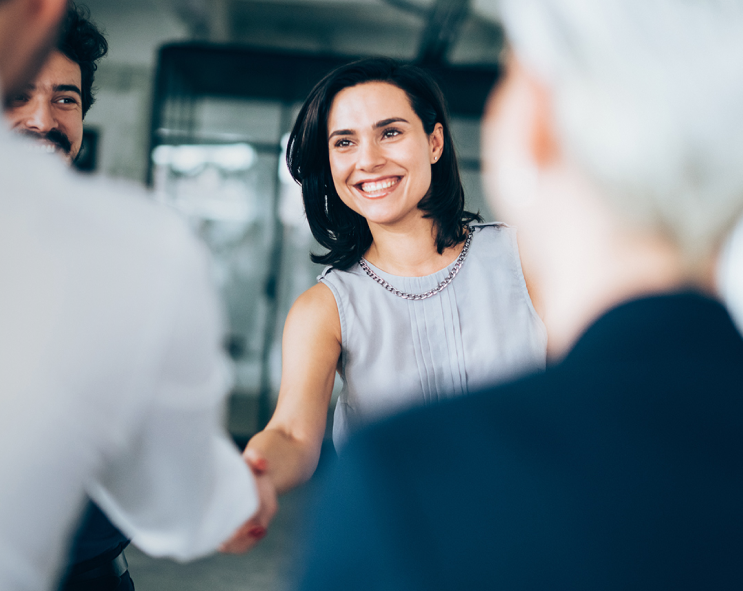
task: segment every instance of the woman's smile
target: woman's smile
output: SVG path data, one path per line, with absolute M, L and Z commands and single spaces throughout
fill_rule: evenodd
M 443 147 L 442 130 L 440 124 L 430 136 L 425 132 L 422 122 L 413 109 L 405 91 L 387 82 L 369 82 L 343 89 L 334 98 L 327 122 L 329 162 L 335 188 L 340 199 L 351 209 L 366 219 L 369 224 L 395 224 L 423 218 L 424 214 L 417 206 L 431 188 L 431 168 Z
M 379 198 L 387 195 L 396 189 L 402 179 L 402 176 L 394 176 L 385 178 L 360 182 L 353 185 L 368 198 Z

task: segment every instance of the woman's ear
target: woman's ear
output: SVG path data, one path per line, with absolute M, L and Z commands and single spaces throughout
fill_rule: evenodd
M 433 131 L 429 137 L 430 152 L 431 164 L 437 162 L 440 158 L 443 152 L 444 146 L 444 142 L 443 125 L 440 123 L 436 123 Z

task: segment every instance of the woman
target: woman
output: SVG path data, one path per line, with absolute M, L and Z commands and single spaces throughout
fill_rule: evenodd
M 300 112 L 289 141 L 287 161 L 294 179 L 301 184 L 307 217 L 314 236 L 329 252 L 312 260 L 329 265 L 316 284 L 298 298 L 287 317 L 283 338 L 283 371 L 277 408 L 267 427 L 250 440 L 244 456 L 254 468 L 267 470 L 279 494 L 307 480 L 317 467 L 336 370 L 345 383 L 335 410 L 333 436 L 337 447 L 353 429 L 372 419 L 409 405 L 434 402 L 545 364 L 545 330 L 531 303 L 523 277 L 513 230 L 499 224 L 470 225 L 480 216 L 464 210 L 464 197 L 442 92 L 422 69 L 375 57 L 336 69 L 315 87 Z M 259 538 L 266 532 L 255 530 L 252 537 Z

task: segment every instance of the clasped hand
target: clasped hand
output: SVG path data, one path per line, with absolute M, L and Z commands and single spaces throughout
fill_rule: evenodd
M 244 553 L 250 550 L 266 535 L 268 526 L 278 509 L 278 505 L 276 489 L 268 473 L 268 464 L 266 459 L 254 451 L 246 449 L 243 456 L 255 479 L 259 500 L 259 507 L 256 513 L 235 532 L 230 539 L 223 543 L 219 548 L 220 552 L 237 554 Z

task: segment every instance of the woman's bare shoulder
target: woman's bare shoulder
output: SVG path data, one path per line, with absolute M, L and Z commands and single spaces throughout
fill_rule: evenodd
M 286 323 L 295 325 L 299 323 L 307 327 L 313 327 L 315 331 L 330 332 L 334 335 L 340 336 L 340 318 L 335 298 L 330 288 L 322 283 L 318 283 L 305 291 L 294 301 Z
M 307 309 L 314 311 L 319 311 L 326 308 L 332 309 L 337 313 L 337 308 L 334 295 L 329 287 L 323 283 L 317 283 L 302 293 L 296 300 L 292 308 Z

